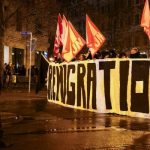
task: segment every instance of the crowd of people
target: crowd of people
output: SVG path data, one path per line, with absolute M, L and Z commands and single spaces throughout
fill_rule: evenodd
M 18 75 L 19 76 L 24 76 L 25 78 L 27 71 L 26 73 L 26 69 L 24 65 L 19 66 L 17 67 L 14 65 L 10 63 L 9 64 L 5 63 L 3 67 L 2 75 L 0 79 L 1 79 L 2 83 L 1 82 L 0 88 L 7 88 L 11 85 L 10 84 L 14 83 L 12 84 L 16 84 L 17 80 Z M 33 65 L 32 67 L 31 65 L 31 76 L 33 77 L 38 76 L 38 71 L 39 71 L 37 67 Z M 29 71 L 28 69 L 28 73 L 29 75 Z
M 2 88 L 6 88 L 10 86 L 11 83 L 16 83 L 16 75 L 20 75 L 25 76 L 26 74 L 26 69 L 24 65 L 20 66 L 18 66 L 18 67 L 10 63 L 9 64 L 5 63 L 3 67 L 2 75 L 1 79 L 2 77 L 2 86 L 1 84 Z
M 16 83 L 24 83 L 24 81 L 27 82 L 23 79 L 26 79 L 26 69 L 24 65 L 21 66 L 16 69 L 16 67 L 10 63 L 8 64 L 5 63 L 3 67 L 2 74 L 0 74 L 0 95 L 2 90 L 3 89 L 7 89 L 7 88 L 16 86 Z M 38 86 L 39 76 L 39 69 L 34 65 L 32 66 L 31 67 L 31 78 L 32 82 L 34 82 L 36 86 L 36 93 L 38 93 L 38 88 L 39 84 Z M 28 76 L 29 74 L 29 68 L 28 70 Z
M 81 61 L 95 59 L 100 59 L 115 58 L 148 58 L 148 56 L 146 54 L 140 53 L 139 49 L 135 47 L 130 50 L 130 54 L 128 56 L 127 53 L 123 52 L 118 53 L 115 49 L 107 50 L 98 51 L 94 56 L 94 58 L 92 57 L 90 49 L 86 54 L 80 54 L 75 58 L 71 61 L 75 61 L 77 60 Z M 58 53 L 58 56 L 54 58 L 54 60 L 53 61 L 57 63 L 60 63 L 64 62 L 63 58 L 61 57 L 61 53 Z

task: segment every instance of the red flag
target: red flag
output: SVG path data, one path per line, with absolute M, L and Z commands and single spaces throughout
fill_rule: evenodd
M 85 44 L 85 41 L 84 40 L 75 29 L 71 23 L 71 22 L 66 23 L 68 24 L 67 27 L 65 37 L 64 44 L 62 52 L 62 57 L 68 62 L 70 62 L 79 52 Z
M 62 46 L 62 41 L 61 43 L 62 39 L 62 19 L 60 14 L 59 13 L 58 18 L 57 27 L 56 32 L 54 44 L 54 47 L 53 52 L 55 57 L 57 57 L 57 56 L 59 52 L 59 47 Z
M 141 26 L 145 28 L 144 29 L 145 33 L 149 36 L 148 37 L 150 41 L 150 13 L 149 4 L 148 0 L 146 0 L 145 3 L 142 15 L 141 22 Z
M 67 22 L 68 22 L 65 16 L 63 14 L 62 25 L 63 29 L 62 36 L 61 40 L 63 41 L 61 41 L 63 45 L 65 38 L 65 37 L 67 26 Z
M 106 39 L 100 31 L 96 26 L 91 20 L 88 16 L 87 14 L 86 17 L 86 43 L 90 50 L 93 58 L 95 54 L 99 49 L 100 49 L 106 40 Z

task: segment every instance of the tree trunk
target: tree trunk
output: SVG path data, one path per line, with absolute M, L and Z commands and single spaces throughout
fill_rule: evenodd
M 4 62 L 4 49 L 3 42 L 3 38 L 0 38 L 0 76 L 2 77 L 3 66 Z
M 2 77 L 3 66 L 4 62 L 4 26 L 5 28 L 4 23 L 4 11 L 3 2 L 0 0 L 0 77 Z

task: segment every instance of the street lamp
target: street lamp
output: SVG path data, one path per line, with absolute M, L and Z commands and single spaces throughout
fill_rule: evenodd
M 26 36 L 30 35 L 30 47 L 29 52 L 30 50 L 29 63 L 29 86 L 28 91 L 30 94 L 31 88 L 31 60 L 32 46 L 32 38 L 33 40 L 32 36 L 32 32 L 28 32 L 24 31 L 26 32 L 21 32 L 21 35 Z

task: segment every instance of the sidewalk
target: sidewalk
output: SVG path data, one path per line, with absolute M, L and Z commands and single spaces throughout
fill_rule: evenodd
M 148 119 L 132 118 L 125 116 L 114 115 L 108 114 L 101 114 L 85 111 L 68 108 L 64 107 L 51 103 L 47 103 L 46 91 L 42 91 L 37 96 L 32 89 L 29 95 L 28 90 L 24 89 L 10 89 L 4 91 L 0 97 L 0 113 L 2 121 L 3 141 L 7 150 L 35 150 L 77 150 L 93 149 L 110 150 L 121 150 L 142 149 L 146 150 L 150 149 L 150 123 Z
M 2 132 L 3 132 L 2 141 L 4 141 L 4 145 L 5 149 L 10 150 L 34 150 L 32 149 L 41 150 L 74 150 L 97 149 L 120 150 L 139 149 L 143 149 L 147 150 L 150 149 L 150 133 L 149 131 L 150 127 L 150 123 L 149 119 L 133 118 L 125 116 L 121 116 L 112 114 L 102 114 L 68 108 L 58 105 L 51 103 L 47 103 L 47 93 L 46 89 L 42 90 L 36 95 L 33 87 L 30 94 L 27 88 L 16 88 L 5 89 L 0 96 L 0 113 Z
M 35 92 L 34 88 L 32 88 L 30 93 L 29 93 L 27 88 L 21 87 L 13 87 L 5 89 L 4 88 L 1 92 L 0 97 L 0 120 L 1 118 L 3 122 L 15 122 L 18 115 L 19 113 L 19 116 L 21 111 L 21 114 L 25 114 L 31 112 L 31 110 L 28 110 L 28 107 L 30 107 L 35 104 L 37 105 L 40 104 L 39 108 L 41 105 L 47 103 L 47 93 L 46 88 L 41 91 L 37 94 Z M 34 107 L 32 109 L 34 112 Z
M 47 93 L 46 88 L 41 91 L 37 94 L 36 94 L 34 89 L 31 89 L 31 92 L 29 93 L 27 88 L 21 88 L 23 87 L 18 88 L 19 87 L 15 88 L 10 88 L 4 89 L 1 91 L 0 98 L 0 103 L 4 101 L 14 101 L 18 100 L 16 101 L 21 100 L 32 100 L 45 99 L 46 101 L 47 97 Z

